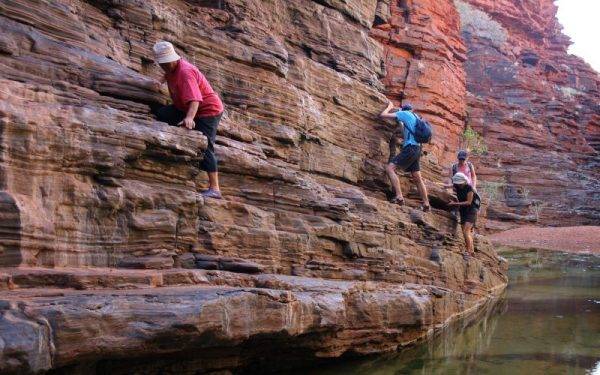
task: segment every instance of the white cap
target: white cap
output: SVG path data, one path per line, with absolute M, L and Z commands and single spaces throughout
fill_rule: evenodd
M 460 172 L 457 172 L 452 178 L 452 180 L 453 184 L 462 185 L 462 184 L 466 184 L 468 183 L 468 179 L 466 175 Z
M 173 62 L 178 60 L 181 58 L 176 52 L 172 43 L 164 41 L 160 41 L 155 44 L 153 48 L 155 56 L 155 59 L 159 64 Z

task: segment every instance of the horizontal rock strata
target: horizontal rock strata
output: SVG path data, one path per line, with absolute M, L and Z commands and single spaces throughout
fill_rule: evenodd
M 566 43 L 554 20 L 554 7 L 543 1 L 526 3 L 469 1 L 281 0 L 157 1 L 65 0 L 55 1 L 11 0 L 0 3 L 0 364 L 0 372 L 32 372 L 56 369 L 81 372 L 178 371 L 172 359 L 195 356 L 185 371 L 224 371 L 270 367 L 260 360 L 271 350 L 282 350 L 282 358 L 305 360 L 395 350 L 494 297 L 506 284 L 506 264 L 480 236 L 475 257 L 462 259 L 463 239 L 446 209 L 451 194 L 440 187 L 467 123 L 484 134 L 490 153 L 477 161 L 484 180 L 507 179 L 506 194 L 487 208 L 491 230 L 527 220 L 549 222 L 563 216 L 575 221 L 596 219 L 597 162 L 597 77 L 582 62 L 565 54 Z M 227 106 L 216 141 L 224 200 L 204 200 L 199 192 L 207 183 L 197 166 L 207 142 L 201 134 L 155 121 L 150 110 L 169 101 L 165 92 L 154 85 L 161 72 L 152 59 L 152 44 L 166 39 L 204 72 Z M 434 125 L 437 133 L 421 164 L 431 196 L 432 212 L 422 213 L 414 186 L 406 175 L 401 178 L 408 206 L 387 203 L 384 168 L 392 126 L 377 119 L 388 98 L 411 101 Z M 552 208 L 535 217 L 529 202 L 553 198 Z M 516 14 L 525 9 L 526 24 Z
M 464 66 L 467 78 L 467 124 L 482 134 L 488 146 L 488 154 L 476 160 L 480 163 L 480 178 L 500 184 L 499 193 L 488 211 L 489 228 L 493 230 L 504 229 L 519 225 L 535 223 L 557 225 L 592 225 L 600 222 L 600 145 L 600 76 L 582 59 L 566 53 L 571 41 L 562 33 L 556 15 L 557 7 L 552 0 L 518 1 L 455 0 L 462 26 L 462 35 L 468 51 Z
M 468 275 L 473 280 L 460 291 L 443 286 L 315 279 L 306 277 L 264 274 L 254 276 L 216 271 L 193 270 L 135 271 L 108 269 L 73 269 L 47 270 L 20 268 L 0 270 L 1 286 L 12 290 L 3 293 L 0 302 L 1 371 L 11 373 L 35 372 L 55 368 L 72 373 L 106 372 L 113 373 L 130 373 L 134 368 L 149 374 L 159 370 L 212 371 L 239 368 L 282 369 L 309 359 L 336 357 L 344 353 L 367 354 L 396 350 L 443 326 L 449 319 L 473 310 L 502 290 L 506 263 L 499 262 L 493 253 L 481 253 L 479 257 L 465 264 L 460 255 L 442 254 L 445 259 L 432 272 L 440 275 L 452 273 Z M 261 358 L 276 348 L 289 357 L 290 362 L 263 363 Z

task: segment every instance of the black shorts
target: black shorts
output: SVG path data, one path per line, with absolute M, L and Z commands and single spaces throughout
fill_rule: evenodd
M 218 163 L 215 152 L 214 146 L 217 134 L 217 130 L 222 114 L 216 115 L 216 116 L 197 118 L 194 120 L 195 124 L 194 130 L 202 132 L 207 137 L 207 147 L 203 154 L 203 158 L 199 164 L 199 168 L 207 172 L 217 172 L 218 168 Z M 172 105 L 168 105 L 157 109 L 156 112 L 157 118 L 161 121 L 168 122 L 171 126 L 175 126 L 185 118 L 186 114 L 185 112 L 179 110 Z
M 403 148 L 401 152 L 390 161 L 406 172 L 415 172 L 420 171 L 420 167 L 421 147 L 416 145 L 408 145 Z
M 471 223 L 474 225 L 476 224 L 478 209 L 474 207 L 461 207 L 460 210 L 460 223 L 463 224 L 468 223 L 466 222 Z

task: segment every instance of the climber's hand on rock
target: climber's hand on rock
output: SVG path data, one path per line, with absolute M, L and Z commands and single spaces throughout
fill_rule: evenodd
M 151 86 L 154 91 L 158 92 L 162 92 L 163 86 L 163 85 L 166 81 L 166 77 L 167 76 L 163 75 L 157 80 L 152 82 Z
M 187 117 L 178 124 L 179 126 L 183 125 L 184 126 L 188 129 L 192 130 L 194 128 L 195 124 L 193 118 L 189 118 Z

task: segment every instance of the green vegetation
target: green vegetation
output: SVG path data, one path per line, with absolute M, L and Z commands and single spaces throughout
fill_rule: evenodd
M 483 199 L 488 198 L 489 202 L 496 201 L 498 198 L 500 193 L 504 193 L 504 190 L 507 185 L 507 182 L 504 176 L 498 181 L 481 181 L 479 184 L 478 191 L 480 192 Z
M 531 206 L 531 208 L 535 216 L 537 222 L 538 221 L 539 221 L 541 213 L 547 205 L 548 204 L 541 201 L 535 201 Z
M 487 153 L 488 149 L 484 139 L 479 133 L 474 130 L 468 125 L 462 135 L 462 140 L 463 148 L 469 151 L 475 155 L 483 155 Z

